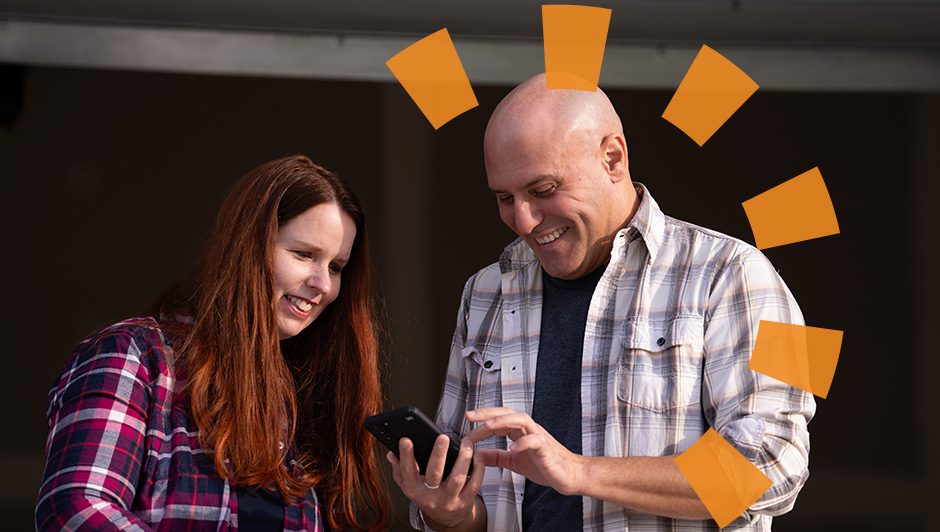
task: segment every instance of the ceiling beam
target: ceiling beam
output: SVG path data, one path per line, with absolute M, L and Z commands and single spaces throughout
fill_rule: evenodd
M 181 73 L 395 82 L 384 62 L 422 37 L 265 32 L 7 20 L 0 23 L 0 62 L 26 65 Z M 764 90 L 878 92 L 940 92 L 940 51 L 846 50 L 723 44 L 715 49 L 743 70 Z M 609 88 L 675 89 L 698 52 L 698 47 L 674 45 L 607 44 L 600 85 Z M 457 37 L 453 41 L 472 85 L 512 85 L 544 69 L 542 43 L 533 41 L 469 39 Z

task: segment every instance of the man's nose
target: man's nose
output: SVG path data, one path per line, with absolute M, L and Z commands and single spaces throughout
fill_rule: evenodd
M 516 232 L 522 235 L 531 233 L 541 222 L 542 218 L 531 202 L 525 201 L 517 201 L 514 207 L 514 219 Z

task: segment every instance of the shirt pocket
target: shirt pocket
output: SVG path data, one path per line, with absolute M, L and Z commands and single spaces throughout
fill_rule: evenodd
M 701 317 L 682 317 L 660 322 L 634 322 L 626 324 L 628 333 L 623 336 L 616 384 L 619 400 L 632 406 L 658 413 L 681 409 L 700 408 L 704 356 L 703 321 Z

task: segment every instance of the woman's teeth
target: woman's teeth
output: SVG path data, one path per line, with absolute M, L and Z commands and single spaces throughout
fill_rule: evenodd
M 286 295 L 287 299 L 297 308 L 303 312 L 309 311 L 313 307 L 312 303 L 302 299 L 290 295 Z
M 547 236 L 534 238 L 538 244 L 546 244 L 551 242 L 555 240 L 563 234 L 567 229 L 567 227 L 556 230 Z

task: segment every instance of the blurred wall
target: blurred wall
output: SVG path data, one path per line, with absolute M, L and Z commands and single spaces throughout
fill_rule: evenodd
M 463 282 L 476 270 L 494 261 L 513 235 L 500 222 L 482 170 L 481 139 L 487 117 L 509 87 L 475 86 L 480 105 L 435 131 L 397 84 L 222 77 L 29 67 L 23 82 L 22 110 L 13 125 L 0 131 L 0 213 L 4 315 L 0 323 L 7 376 L 0 398 L 7 407 L 0 450 L 0 511 L 7 530 L 29 530 L 41 473 L 46 432 L 45 397 L 72 347 L 97 327 L 138 311 L 188 267 L 222 199 L 235 181 L 258 163 L 300 152 L 349 179 L 365 206 L 390 319 L 389 405 L 415 404 L 432 414 L 439 394 Z M 608 91 L 625 122 L 633 179 L 645 183 L 668 214 L 754 242 L 741 202 L 818 165 L 838 214 L 842 234 L 766 251 L 800 302 L 809 325 L 846 331 L 834 384 L 810 426 L 813 439 L 812 475 L 793 512 L 775 521 L 775 530 L 935 530 L 938 524 L 929 500 L 938 501 L 936 443 L 938 437 L 937 348 L 931 334 L 937 324 L 940 170 L 940 95 L 759 92 L 702 148 L 660 117 L 671 95 L 668 91 Z

